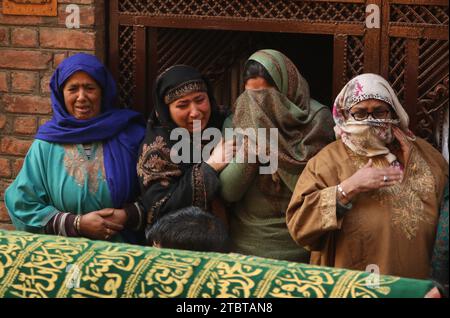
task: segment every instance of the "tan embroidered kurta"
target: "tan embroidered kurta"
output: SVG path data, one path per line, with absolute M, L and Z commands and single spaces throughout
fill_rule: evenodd
M 415 278 L 429 278 L 431 256 L 438 218 L 438 208 L 441 200 L 443 189 L 448 177 L 448 166 L 438 151 L 422 139 L 418 138 L 411 146 L 411 153 L 405 166 L 403 183 L 391 187 L 359 194 L 354 198 L 352 208 L 339 218 L 336 213 L 336 185 L 348 178 L 367 162 L 367 158 L 355 155 L 339 140 L 330 144 L 309 161 L 298 181 L 287 211 L 287 222 L 290 233 L 299 245 L 308 247 L 312 251 L 310 263 L 314 264 L 360 270 L 366 270 L 367 266 L 373 264 L 379 267 L 380 273 Z M 382 166 L 382 161 L 375 159 L 374 166 Z

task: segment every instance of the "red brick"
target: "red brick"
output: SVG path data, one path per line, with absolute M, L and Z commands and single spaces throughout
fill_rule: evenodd
M 1 114 L 0 115 L 0 129 L 3 129 L 4 128 L 6 124 L 7 118 L 5 115 Z
M 58 0 L 58 3 L 65 4 L 63 3 L 72 4 L 93 4 L 95 0 Z M 97 1 L 98 3 L 98 0 Z
M 69 57 L 70 57 L 76 54 L 83 53 L 88 54 L 95 55 L 95 51 L 69 51 Z
M 13 125 L 15 134 L 16 133 L 29 134 L 34 134 L 36 133 L 36 129 L 37 119 L 34 117 L 16 117 L 14 121 L 14 125 Z
M 0 45 L 3 46 L 8 46 L 9 44 L 9 28 L 5 27 L 0 27 Z
M 12 72 L 11 75 L 11 79 L 12 85 L 11 87 L 13 92 L 33 92 L 36 88 L 37 76 L 38 74 L 34 72 Z
M 14 231 L 15 229 L 14 225 L 13 224 L 5 223 L 0 223 L 0 229 L 10 231 Z
M 34 140 L 24 140 L 13 137 L 7 136 L 3 136 L 1 140 L 1 152 L 5 154 L 16 155 L 20 155 L 24 156 L 27 152 L 33 141 Z
M 31 96 L 11 95 L 5 94 L 1 99 L 3 103 L 5 111 L 13 113 L 19 113 L 42 114 L 50 114 L 52 110 L 50 98 L 46 97 L 35 96 Z
M 25 158 L 18 158 L 20 159 L 16 159 L 13 163 L 13 176 L 16 177 L 19 173 L 23 165 L 24 159 Z
M 11 173 L 10 162 L 8 159 L 4 158 L 0 158 L 0 177 L 6 178 L 10 178 L 11 177 Z
M 60 63 L 67 57 L 67 54 L 65 53 L 55 53 L 53 59 L 53 67 L 56 68 L 57 68 Z
M 11 42 L 13 46 L 22 47 L 37 47 L 38 45 L 38 40 L 37 33 L 36 29 L 28 28 L 16 28 L 12 30 L 11 37 Z
M 7 222 L 9 223 L 0 223 L 0 229 L 4 231 L 16 231 L 16 230 L 15 226 L 11 223 Z
M 0 68 L 26 69 L 29 70 L 44 70 L 48 68 L 48 64 L 52 59 L 52 54 L 45 52 L 39 51 L 19 50 L 7 49 L 5 50 L 0 50 Z
M 42 16 L 32 16 L 6 15 L 0 14 L 0 25 L 18 25 L 16 24 L 25 25 L 36 25 L 44 23 L 44 20 Z
M 0 205 L 0 222 L 9 222 L 11 221 L 5 205 L 3 200 L 2 202 L 1 200 Z
M 5 72 L 0 72 L 0 92 L 7 92 L 8 90 L 8 74 Z
M 91 50 L 95 49 L 95 32 L 85 32 L 80 30 L 74 29 L 66 29 L 46 28 L 42 28 L 40 32 L 40 43 L 41 47 L 50 48 L 57 48 L 87 50 Z
M 80 20 L 80 27 L 90 27 L 94 26 L 95 22 L 95 7 L 91 6 L 79 6 Z M 59 6 L 58 7 L 58 24 L 64 26 L 66 26 L 66 19 L 72 12 L 73 11 L 66 12 L 66 9 L 67 5 L 61 5 Z M 72 2 L 69 4 L 73 4 Z
M 50 90 L 49 85 L 52 74 L 44 74 L 41 79 L 40 84 L 41 93 L 50 93 Z
M 4 179 L 0 179 L 0 198 L 2 198 L 4 197 L 4 193 L 5 191 L 12 182 L 14 180 Z

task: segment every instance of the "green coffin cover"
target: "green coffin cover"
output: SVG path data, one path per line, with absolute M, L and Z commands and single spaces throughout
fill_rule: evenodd
M 230 297 L 247 298 L 297 297 L 306 298 L 348 298 L 423 297 L 433 286 L 431 281 L 410 279 L 381 275 L 377 277 L 372 273 L 332 268 L 233 254 L 226 254 L 165 249 L 82 239 L 43 235 L 14 231 L 0 231 L 0 297 L 24 297 L 28 298 L 45 297 L 103 297 L 107 298 L 128 297 L 138 298 L 145 297 L 159 297 L 170 298 L 175 297 L 226 298 Z

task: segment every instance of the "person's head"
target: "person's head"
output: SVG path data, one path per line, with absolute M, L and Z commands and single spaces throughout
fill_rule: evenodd
M 400 103 L 394 91 L 388 82 L 378 74 L 367 73 L 355 77 L 347 83 L 336 98 L 333 109 L 333 116 L 337 126 L 346 122 L 350 123 L 363 124 L 390 122 L 398 124 L 403 130 L 407 130 L 409 119 L 407 114 Z
M 226 253 L 229 249 L 229 239 L 226 227 L 219 218 L 213 215 L 204 211 L 197 207 L 191 206 L 168 214 L 159 219 L 150 229 L 146 236 L 152 241 L 149 243 L 156 247 L 201 251 L 212 252 L 221 252 Z
M 413 135 L 408 129 L 408 123 L 409 119 L 407 114 L 400 103 L 393 89 L 385 79 L 376 74 L 367 73 L 357 76 L 348 82 L 338 95 L 333 106 L 333 117 L 336 124 L 334 128 L 337 138 L 342 138 L 342 141 L 354 152 L 362 156 L 373 157 L 384 154 L 389 163 L 393 163 L 396 159 L 395 155 L 390 152 L 389 145 L 395 140 L 394 131 L 414 139 Z
M 65 82 L 63 88 L 64 101 L 67 112 L 77 119 L 84 120 L 90 119 L 100 114 L 101 110 L 101 100 L 102 92 L 101 88 L 95 80 L 90 75 L 83 71 L 77 71 L 68 78 Z
M 245 65 L 243 78 L 246 90 L 270 88 L 273 87 L 288 98 L 292 102 L 302 108 L 309 107 L 310 95 L 308 83 L 301 75 L 294 63 L 285 55 L 278 51 L 270 49 L 264 49 L 256 52 L 250 56 Z
M 210 122 L 215 106 L 215 101 L 209 84 L 199 71 L 189 66 L 183 65 L 175 65 L 164 72 L 159 76 L 156 82 L 155 96 L 156 102 L 155 108 L 159 120 L 164 124 L 171 124 L 173 126 L 187 129 L 189 132 L 193 132 L 193 123 L 195 119 L 201 121 L 201 129 L 206 128 Z
M 254 90 L 267 88 L 272 87 L 277 87 L 270 75 L 267 71 L 262 64 L 254 60 L 248 60 L 244 67 L 243 79 L 245 87 L 245 89 L 254 89 Z
M 82 53 L 78 53 L 63 60 L 54 72 L 50 82 L 52 105 L 54 113 L 58 118 L 62 118 L 73 117 L 78 120 L 88 120 L 93 118 L 104 112 L 114 108 L 114 101 L 116 94 L 116 85 L 110 73 L 102 63 L 93 55 Z

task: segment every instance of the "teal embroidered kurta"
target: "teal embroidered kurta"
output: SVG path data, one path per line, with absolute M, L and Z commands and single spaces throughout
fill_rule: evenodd
M 35 140 L 29 150 L 20 173 L 12 184 L 8 188 L 5 193 L 5 203 L 13 223 L 17 230 L 39 233 L 43 233 L 45 225 L 57 212 L 68 212 L 76 214 L 83 214 L 93 211 L 113 207 L 111 196 L 105 176 L 102 143 L 93 143 L 90 160 L 86 155 L 82 145 L 52 143 L 40 140 Z

